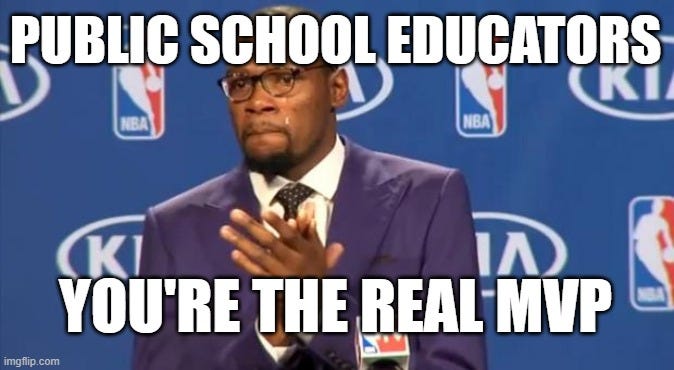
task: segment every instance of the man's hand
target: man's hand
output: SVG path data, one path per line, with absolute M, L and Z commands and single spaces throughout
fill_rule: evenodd
M 315 220 L 300 217 L 297 221 L 286 222 L 273 212 L 269 211 L 263 212 L 262 218 L 279 233 L 279 238 L 276 237 L 259 222 L 241 210 L 236 209 L 231 212 L 231 220 L 245 230 L 252 238 L 247 237 L 227 224 L 221 228 L 221 236 L 236 248 L 231 255 L 234 262 L 240 267 L 254 276 L 313 278 L 322 278 L 335 266 L 343 252 L 343 246 L 338 243 L 334 243 L 324 248 L 317 233 Z
M 232 244 L 236 249 L 232 252 L 231 257 L 236 264 L 253 276 L 298 277 L 324 277 L 326 273 L 336 265 L 343 251 L 343 246 L 338 243 L 331 244 L 328 248 L 324 248 L 317 234 L 313 203 L 307 203 L 307 206 L 300 210 L 297 220 L 291 219 L 287 223 L 273 212 L 264 212 L 261 217 L 279 233 L 278 239 L 262 225 L 243 211 L 236 209 L 231 212 L 231 220 L 242 227 L 255 239 L 257 243 L 238 232 L 228 225 L 221 227 L 221 236 Z M 274 346 L 290 346 L 290 337 L 285 333 L 282 325 L 284 308 L 281 294 L 276 306 L 277 324 L 275 333 L 263 335 L 268 342 Z

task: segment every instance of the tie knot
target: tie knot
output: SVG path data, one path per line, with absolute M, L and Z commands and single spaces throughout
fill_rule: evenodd
M 299 205 L 312 195 L 315 191 L 313 189 L 300 183 L 291 183 L 286 185 L 276 194 L 275 198 L 280 202 L 284 209 L 284 219 L 287 220 L 292 218 L 296 218 Z

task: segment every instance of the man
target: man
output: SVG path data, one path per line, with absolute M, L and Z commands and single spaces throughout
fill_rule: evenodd
M 233 127 L 245 159 L 239 167 L 148 210 L 146 219 L 140 270 L 140 276 L 197 276 L 205 278 L 236 276 L 241 279 L 238 316 L 243 330 L 237 335 L 177 334 L 174 301 L 166 301 L 163 330 L 151 336 L 138 336 L 135 347 L 134 369 L 229 369 L 233 370 L 270 369 L 357 369 L 354 326 L 359 313 L 360 279 L 367 276 L 389 277 L 478 277 L 476 249 L 468 194 L 463 176 L 455 170 L 368 150 L 337 134 L 335 110 L 346 103 L 349 82 L 345 71 L 319 61 L 309 67 L 248 64 L 230 67 L 220 82 L 228 98 Z M 257 327 L 258 296 L 250 290 L 250 276 L 309 277 L 341 276 L 349 279 L 347 312 L 341 318 L 349 320 L 349 334 L 289 335 L 280 324 L 275 333 L 260 334 Z M 477 335 L 411 335 L 411 370 L 485 369 L 484 337 Z M 294 15 L 305 11 L 292 7 L 273 7 L 257 13 Z M 283 297 L 278 298 L 277 312 L 283 311 Z

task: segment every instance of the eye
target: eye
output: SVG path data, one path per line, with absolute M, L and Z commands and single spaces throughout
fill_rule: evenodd
M 292 85 L 294 81 L 294 74 L 290 71 L 275 71 L 268 74 L 266 78 L 267 78 L 269 82 L 277 86 L 284 86 L 288 87 Z
M 250 82 L 249 83 L 250 78 L 244 77 L 232 77 L 227 79 L 227 85 L 230 90 L 231 91 L 235 91 L 245 89 Z

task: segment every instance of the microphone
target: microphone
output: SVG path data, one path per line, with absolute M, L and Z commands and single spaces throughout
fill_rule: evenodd
M 359 370 L 409 370 L 409 359 L 410 355 L 409 342 L 406 335 L 398 334 L 378 334 L 380 333 L 366 334 L 362 333 L 360 327 L 360 317 L 357 321 L 356 343 L 358 358 Z

